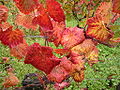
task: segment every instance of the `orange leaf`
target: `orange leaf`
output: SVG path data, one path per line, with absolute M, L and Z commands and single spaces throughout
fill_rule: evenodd
M 7 69 L 8 76 L 4 78 L 6 79 L 5 80 L 3 84 L 4 88 L 8 88 L 13 86 L 17 86 L 15 85 L 19 84 L 20 81 L 19 80 L 14 74 L 13 72 L 13 68 L 8 68 L 10 69 Z
M 80 43 L 85 39 L 83 31 L 83 29 L 80 29 L 76 27 L 72 28 L 73 27 L 69 28 L 66 28 L 64 31 L 62 36 L 61 43 L 64 47 L 69 49 L 70 48 L 71 48 Z
M 16 5 L 22 13 L 27 14 L 28 14 L 35 10 L 37 7 L 39 3 L 38 4 L 38 0 L 14 0 L 16 4 Z
M 80 55 L 84 55 L 84 58 L 87 59 L 89 64 L 92 65 L 98 62 L 98 50 L 94 44 L 94 43 L 91 39 L 87 39 L 85 40 L 80 44 L 72 48 L 71 51 L 75 52 L 75 53 Z M 73 58 L 73 57 L 72 56 L 72 58 Z
M 36 30 L 37 29 L 37 25 L 33 24 L 32 21 L 34 17 L 33 17 L 30 15 L 29 15 L 20 14 L 16 16 L 16 21 L 15 21 L 17 25 L 20 25 L 26 27 L 27 29 L 31 29 Z
M 55 21 L 60 22 L 65 22 L 65 16 L 60 4 L 55 0 L 46 0 L 47 9 L 49 13 L 50 17 L 52 17 Z
M 2 31 L 0 34 L 0 38 L 1 42 L 5 45 L 7 45 L 11 48 L 21 43 L 23 43 L 23 32 L 18 29 L 12 31 L 12 27 L 8 28 L 6 31 Z
M 95 15 L 100 15 L 102 17 L 102 21 L 104 21 L 104 23 L 109 24 L 112 17 L 112 12 L 111 14 L 112 8 L 112 3 L 110 2 L 104 2 L 100 3 L 100 4 L 95 13 Z
M 27 49 L 28 45 L 24 39 L 22 44 L 21 42 L 19 45 L 18 45 L 12 48 L 10 48 L 10 52 L 11 56 L 18 57 L 16 58 L 20 59 L 24 58 L 27 52 Z
M 97 63 L 98 61 L 98 50 L 95 46 L 93 50 L 93 51 L 87 54 L 86 56 L 88 60 L 89 65 L 92 66 L 92 65 Z
M 112 0 L 113 2 L 113 12 L 118 13 L 120 14 L 120 0 Z
M 78 45 L 75 46 L 70 50 L 78 54 L 83 55 L 87 54 L 87 53 L 92 51 L 93 50 L 95 46 L 91 39 L 85 39 L 83 42 Z
M 87 36 L 94 38 L 102 42 L 104 42 L 110 39 L 113 35 L 112 31 L 111 33 L 110 30 L 109 30 L 105 27 L 104 20 L 103 22 L 101 16 L 97 15 L 95 17 L 89 18 L 87 22 L 88 26 L 86 33 Z
M 8 10 L 6 6 L 2 5 L 0 5 L 0 23 L 5 22 L 7 20 L 8 14 Z
M 72 74 L 73 79 L 77 82 L 82 82 L 84 79 L 84 70 L 79 71 L 81 72 L 76 72 Z

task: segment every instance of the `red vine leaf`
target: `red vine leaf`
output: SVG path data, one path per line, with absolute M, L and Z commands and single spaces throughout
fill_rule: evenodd
M 60 62 L 58 58 L 53 55 L 52 51 L 53 51 L 51 47 L 40 46 L 38 43 L 34 43 L 34 44 L 28 47 L 27 53 L 25 59 L 25 64 L 31 64 L 36 68 L 43 71 L 47 74 L 49 74 L 54 67 L 60 63 L 58 62 Z
M 59 23 L 58 22 L 52 21 L 53 26 L 53 30 L 49 32 L 47 32 L 47 36 L 49 37 L 48 40 L 49 41 L 54 43 L 56 47 L 57 46 L 58 47 L 61 41 L 63 31 L 65 30 L 65 24 L 63 22 Z
M 44 30 L 52 30 L 53 28 L 53 26 L 51 20 L 46 11 L 42 5 L 39 5 L 38 12 L 41 14 L 39 15 L 38 16 L 34 18 L 32 22 L 35 24 L 36 24 L 40 25 L 43 29 Z
M 53 68 L 51 72 L 50 73 L 49 75 L 48 73 L 48 78 L 50 81 L 54 81 L 55 82 L 60 83 L 67 78 L 67 77 L 74 69 L 74 67 L 71 61 L 70 61 L 65 58 L 62 59 L 64 60 L 61 60 L 60 64 Z
M 12 31 L 12 27 L 8 28 L 6 31 L 2 31 L 0 35 L 0 39 L 3 44 L 6 45 L 7 45 L 11 48 L 16 46 L 20 44 L 21 43 L 23 43 L 23 35 L 24 35 L 22 31 L 18 29 Z
M 80 29 L 76 27 L 72 28 L 73 27 L 69 28 L 66 28 L 64 31 L 62 36 L 61 43 L 64 47 L 69 49 L 70 48 L 71 48 L 80 43 L 85 39 L 83 31 L 83 29 Z
M 2 23 L 4 24 L 0 24 L 1 31 L 5 31 L 12 26 L 7 22 Z
M 118 13 L 120 14 L 120 0 L 113 0 L 113 12 Z
M 38 0 L 14 0 L 16 4 L 16 5 L 22 13 L 27 14 L 31 13 L 33 11 L 37 8 L 39 3 Z
M 2 5 L 0 5 L 0 25 L 1 23 L 6 21 L 8 16 L 8 8 L 6 6 Z
M 55 0 L 46 0 L 47 9 L 51 18 L 53 18 L 55 21 L 60 22 L 65 22 L 65 16 L 60 4 Z
M 16 58 L 20 59 L 24 58 L 27 52 L 27 49 L 28 45 L 24 39 L 22 44 L 21 42 L 19 45 L 18 45 L 12 48 L 10 48 L 10 52 L 11 56 L 18 57 Z
M 104 20 L 103 22 L 101 16 L 97 15 L 97 16 L 90 18 L 89 18 L 87 22 L 88 26 L 86 33 L 87 36 L 94 38 L 102 42 L 104 42 L 110 39 L 113 35 L 114 34 L 109 31 L 111 30 L 109 30 L 105 27 Z
M 112 8 L 112 3 L 110 2 L 101 2 L 95 13 L 95 15 L 100 15 L 102 19 L 103 22 L 104 20 L 104 23 L 109 24 L 112 17 L 112 12 L 111 14 Z

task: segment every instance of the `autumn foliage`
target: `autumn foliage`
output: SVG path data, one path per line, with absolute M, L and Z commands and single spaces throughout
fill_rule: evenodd
M 24 30 L 21 30 L 17 28 L 13 29 L 14 26 L 8 24 L 7 21 L 8 14 L 8 10 L 6 6 L 0 5 L 0 40 L 2 44 L 7 45 L 10 49 L 10 51 L 11 55 L 16 57 L 20 59 L 24 58 L 24 63 L 26 64 L 30 64 L 32 65 L 39 70 L 44 72 L 49 80 L 58 83 L 64 83 L 62 82 L 70 77 L 71 77 L 76 81 L 81 83 L 84 79 L 84 73 L 85 69 L 84 64 L 87 63 L 91 66 L 95 64 L 99 61 L 98 58 L 99 52 L 96 46 L 99 44 L 102 44 L 113 47 L 113 43 L 120 43 L 119 38 L 118 36 L 116 40 L 114 37 L 115 36 L 114 31 L 112 31 L 109 27 L 113 20 L 114 19 L 114 21 L 120 16 L 120 7 L 119 0 L 110 0 L 107 2 L 96 3 L 92 2 L 95 0 L 90 0 L 89 2 L 85 0 L 80 0 L 77 4 L 82 6 L 84 2 L 88 7 L 87 7 L 90 12 L 92 11 L 92 7 L 89 5 L 98 6 L 95 12 L 94 10 L 94 16 L 90 13 L 86 17 L 86 25 L 83 27 L 79 27 L 79 25 L 75 27 L 67 27 L 65 22 L 66 18 L 65 17 L 65 12 L 67 15 L 67 11 L 64 11 L 61 4 L 56 0 L 46 0 L 45 3 L 40 3 L 39 0 L 14 0 L 16 6 L 19 10 L 19 14 L 17 16 L 16 14 L 15 24 L 19 26 L 20 25 L 28 29 L 31 29 L 36 30 L 37 27 L 39 27 L 40 35 L 47 37 L 47 42 L 50 42 L 54 43 L 57 48 L 59 45 L 63 45 L 63 49 L 54 49 L 48 46 L 42 46 L 38 43 L 33 43 L 33 44 L 29 46 L 26 42 L 24 38 L 25 34 L 24 35 Z M 53 53 L 53 52 L 57 54 L 64 55 L 64 57 L 60 58 L 56 57 Z M 6 86 L 7 81 L 3 84 L 6 88 L 7 87 L 11 86 Z M 11 77 L 11 76 L 8 78 L 16 78 L 17 81 L 17 77 Z M 114 18 L 115 16 L 116 15 L 118 16 L 115 20 Z M 85 11 L 84 14 L 82 11 L 81 15 L 84 15 Z M 75 16 L 77 19 L 76 15 Z

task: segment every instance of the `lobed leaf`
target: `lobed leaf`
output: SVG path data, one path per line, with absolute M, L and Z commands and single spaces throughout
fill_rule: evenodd
M 95 15 L 97 16 L 88 19 L 87 23 L 88 27 L 86 33 L 87 36 L 94 38 L 102 42 L 104 42 L 110 39 L 113 35 L 113 33 L 108 29 L 106 27 L 103 20 L 102 21 L 102 17 L 99 15 Z

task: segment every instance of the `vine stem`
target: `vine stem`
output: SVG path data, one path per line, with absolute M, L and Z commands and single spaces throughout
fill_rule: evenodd
M 49 37 L 45 36 L 39 36 L 41 35 L 36 36 L 33 36 L 29 35 L 27 36 L 23 36 L 25 37 L 36 38 L 42 38 L 47 39 Z

